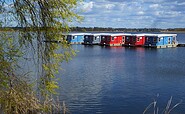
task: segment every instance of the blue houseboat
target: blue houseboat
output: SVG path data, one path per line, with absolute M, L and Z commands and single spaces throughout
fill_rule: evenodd
M 177 34 L 145 34 L 145 39 L 146 37 L 145 41 L 145 45 L 143 46 L 150 47 L 160 48 L 173 47 L 177 47 L 178 43 L 176 39 Z
M 67 39 L 66 39 L 68 43 L 73 44 L 80 44 L 84 42 L 84 33 L 71 33 L 67 35 Z
M 92 34 L 88 34 L 84 35 L 84 43 L 82 44 L 89 45 L 95 45 L 100 44 L 101 40 L 101 35 L 103 34 L 99 33 L 90 33 Z

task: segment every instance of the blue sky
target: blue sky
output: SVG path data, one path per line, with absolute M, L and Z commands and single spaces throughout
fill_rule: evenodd
M 118 28 L 116 27 L 127 28 L 185 28 L 185 0 L 84 0 L 83 4 L 79 5 L 83 12 L 79 14 L 82 15 L 84 18 L 83 22 L 79 23 L 75 23 L 74 26 L 89 27 L 111 27 Z

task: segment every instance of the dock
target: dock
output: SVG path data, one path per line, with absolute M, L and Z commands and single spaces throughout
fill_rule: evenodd
M 181 44 L 178 44 L 177 47 L 185 47 L 185 43 Z
M 49 43 L 61 43 L 61 41 L 60 40 L 56 41 L 58 40 L 44 40 L 44 42 Z

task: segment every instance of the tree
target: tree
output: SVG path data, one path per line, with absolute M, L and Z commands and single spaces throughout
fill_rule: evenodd
M 77 10 L 78 3 L 83 2 L 80 0 L 8 0 L 0 0 L 0 16 L 2 19 L 0 23 L 2 27 L 10 26 L 14 26 L 22 28 L 18 31 L 11 30 L 11 32 L 1 32 L 0 41 L 0 83 L 0 108 L 3 113 L 30 113 L 38 112 L 42 113 L 51 112 L 54 110 L 54 105 L 52 101 L 53 97 L 52 95 L 56 93 L 55 90 L 58 87 L 55 75 L 60 68 L 60 62 L 64 61 L 68 61 L 75 52 L 70 46 L 64 39 L 64 34 L 62 33 L 67 33 L 69 30 L 68 24 L 75 20 L 81 20 L 81 17 L 77 15 Z M 23 68 L 23 62 L 30 64 L 31 61 L 35 61 L 33 65 L 37 70 L 33 73 L 29 73 L 29 69 Z M 36 77 L 37 81 L 31 81 L 27 78 L 31 76 L 32 77 Z M 43 41 L 61 41 L 61 43 L 47 43 Z M 24 72 L 20 71 L 23 69 Z

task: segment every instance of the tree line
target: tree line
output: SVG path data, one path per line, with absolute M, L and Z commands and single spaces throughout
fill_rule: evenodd
M 107 27 L 109 28 L 103 27 L 69 27 L 69 30 L 72 32 L 176 32 L 174 31 L 184 32 L 185 30 L 185 28 L 169 28 L 165 29 L 157 28 L 117 28 Z M 26 27 L 0 27 L 0 31 L 7 31 L 16 30 L 20 30 L 24 31 L 22 30 L 31 31 L 36 31 L 36 29 L 36 28 L 28 27 L 24 28 Z M 49 28 L 40 27 L 38 28 L 37 29 L 42 30 L 47 30 L 45 29 L 51 30 L 55 30 L 55 28 L 47 27 Z
M 183 31 L 181 32 L 185 31 L 185 28 L 169 28 L 165 29 L 157 28 L 117 28 L 107 27 L 109 28 L 103 27 L 71 27 L 71 31 L 82 32 L 86 32 L 90 31 L 94 32 L 103 31 L 107 32 L 105 31 L 110 32 L 165 32 L 172 31 L 170 32 L 177 31 Z

